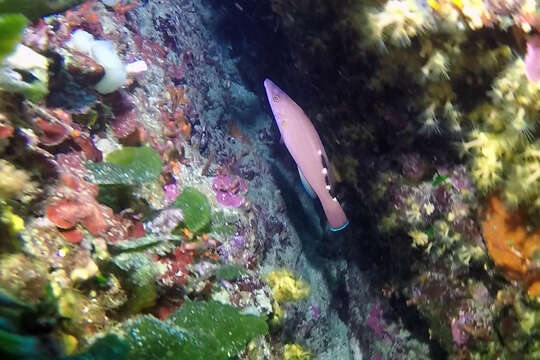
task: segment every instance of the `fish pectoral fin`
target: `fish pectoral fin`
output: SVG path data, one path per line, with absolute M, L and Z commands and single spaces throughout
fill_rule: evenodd
M 306 179 L 299 167 L 297 167 L 299 174 L 301 182 L 305 190 L 310 197 L 314 199 L 316 198 L 316 194 Z

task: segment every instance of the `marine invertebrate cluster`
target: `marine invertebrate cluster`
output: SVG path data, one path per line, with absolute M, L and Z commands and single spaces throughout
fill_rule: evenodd
M 303 348 L 298 344 L 286 344 L 284 348 L 283 359 L 284 360 L 307 360 L 311 359 L 311 353 Z
M 505 203 L 515 209 L 520 205 L 529 206 L 532 212 L 537 210 L 539 194 L 539 189 L 537 185 L 538 164 L 536 130 L 536 115 L 539 110 L 535 100 L 538 96 L 538 85 L 528 80 L 526 74 L 525 66 L 522 60 L 518 59 L 508 66 L 494 81 L 493 88 L 490 93 L 491 103 L 479 105 L 471 114 L 471 118 L 479 129 L 470 132 L 469 141 L 463 142 L 463 148 L 471 153 L 471 171 L 473 178 L 480 189 L 485 192 L 496 191 L 501 191 L 504 196 Z
M 422 9 L 417 1 L 411 0 L 390 0 L 384 4 L 384 7 L 379 11 L 368 14 L 370 31 L 372 31 L 371 37 L 375 40 L 379 40 L 387 41 L 393 45 L 400 46 L 407 46 L 411 44 L 411 39 L 433 26 L 431 16 Z

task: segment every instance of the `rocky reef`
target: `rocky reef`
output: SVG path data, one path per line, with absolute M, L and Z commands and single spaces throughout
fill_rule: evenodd
M 538 199 L 537 163 L 538 123 L 538 9 L 535 1 L 297 1 L 281 0 L 255 5 L 247 1 L 237 1 L 241 9 L 213 2 L 224 12 L 223 25 L 228 31 L 238 54 L 253 46 L 261 53 L 269 46 L 272 60 L 260 64 L 246 56 L 238 66 L 248 81 L 269 73 L 297 99 L 323 134 L 340 182 L 338 192 L 354 227 L 330 247 L 337 258 L 345 259 L 347 267 L 335 305 L 341 318 L 348 326 L 348 334 L 357 341 L 365 358 L 533 359 L 538 357 L 537 299 Z M 401 325 L 429 349 L 413 344 L 398 325 Z M 240 32 L 246 28 L 259 29 L 247 34 Z M 351 359 L 358 356 L 351 346 Z

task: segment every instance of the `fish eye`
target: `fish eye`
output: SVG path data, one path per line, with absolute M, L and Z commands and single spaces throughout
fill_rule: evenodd
M 277 101 L 278 103 L 280 99 L 278 95 L 273 95 L 272 100 L 277 103 Z

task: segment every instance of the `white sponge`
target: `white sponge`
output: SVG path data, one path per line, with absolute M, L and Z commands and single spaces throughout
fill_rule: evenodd
M 126 81 L 126 71 L 125 66 L 120 59 L 112 42 L 105 40 L 95 40 L 92 34 L 80 29 L 74 32 L 66 45 L 70 48 L 85 54 L 89 56 L 105 69 L 105 76 L 95 85 L 95 90 L 102 94 L 107 94 L 115 91 L 121 87 Z
M 124 64 L 120 60 L 112 42 L 103 40 L 95 40 L 91 50 L 91 57 L 105 69 L 105 76 L 95 85 L 95 89 L 99 92 L 103 94 L 111 93 L 121 87 L 126 82 L 126 72 Z

